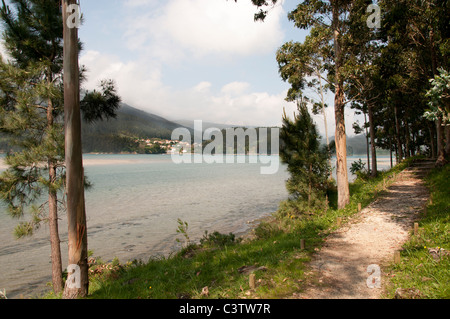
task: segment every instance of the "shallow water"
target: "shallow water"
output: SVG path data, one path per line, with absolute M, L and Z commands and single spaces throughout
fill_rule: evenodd
M 280 201 L 286 198 L 285 181 L 287 174 L 283 166 L 276 175 L 260 175 L 260 168 L 263 164 L 215 164 L 174 164 L 168 155 L 84 155 L 85 171 L 88 178 L 95 186 L 85 193 L 88 224 L 88 245 L 95 255 L 106 261 L 116 257 L 123 261 L 134 259 L 148 260 L 151 256 L 169 253 L 180 248 L 176 238 L 183 239 L 176 231 L 178 218 L 189 223 L 188 232 L 191 240 L 199 240 L 205 231 L 214 231 L 240 233 L 248 229 L 248 222 L 275 211 Z M 0 266 L 2 270 L 0 277 L 0 289 L 6 289 L 8 297 L 27 296 L 41 292 L 46 289 L 45 283 L 50 281 L 50 246 L 48 240 L 48 228 L 44 227 L 30 239 L 16 240 L 12 235 L 12 230 L 18 222 L 5 215 L 4 208 L 0 215 Z M 67 227 L 65 216 L 61 216 L 60 227 L 62 256 L 67 257 Z M 68 264 L 64 258 L 63 265 Z
M 88 245 L 95 255 L 105 261 L 118 257 L 121 262 L 134 259 L 146 261 L 152 256 L 168 254 L 180 248 L 176 238 L 183 240 L 182 236 L 176 233 L 178 218 L 189 223 L 188 233 L 192 241 L 198 240 L 204 232 L 241 233 L 249 229 L 249 222 L 276 211 L 279 202 L 287 197 L 285 181 L 288 177 L 285 167 L 281 164 L 279 171 L 272 175 L 260 175 L 260 167 L 268 164 L 251 164 L 247 156 L 245 164 L 197 164 L 174 164 L 169 155 L 84 155 L 84 163 L 86 175 L 94 187 L 85 193 L 88 224 Z M 11 233 L 19 221 L 10 218 L 0 205 L 0 290 L 5 289 L 9 298 L 34 296 L 50 289 L 45 284 L 51 281 L 50 249 L 48 229 L 45 225 L 31 238 L 16 240 Z M 63 266 L 67 266 L 67 226 L 65 215 L 62 213 L 60 223 L 61 245 L 63 260 Z M 389 167 L 389 159 L 380 157 L 380 169 Z M 348 161 L 349 166 L 360 157 L 350 157 Z

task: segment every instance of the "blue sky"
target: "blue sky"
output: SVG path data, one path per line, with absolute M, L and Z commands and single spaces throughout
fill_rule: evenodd
M 302 41 L 306 35 L 304 31 L 297 29 L 287 18 L 287 13 L 297 5 L 299 0 L 285 0 L 272 7 L 265 22 L 254 22 L 253 16 L 257 9 L 249 0 L 188 0 L 81 0 L 81 10 L 85 20 L 78 33 L 84 45 L 79 62 L 88 69 L 87 78 L 84 87 L 91 90 L 97 87 L 101 80 L 109 78 L 116 81 L 118 91 L 124 102 L 134 107 L 174 120 L 200 120 L 224 124 L 269 126 L 281 124 L 283 108 L 291 115 L 297 106 L 284 100 L 289 86 L 280 79 L 275 55 L 277 50 L 283 43 L 291 40 Z M 334 134 L 334 112 L 331 106 L 327 112 L 330 136 Z M 347 110 L 348 133 L 352 134 L 353 111 Z M 323 117 L 316 115 L 315 120 L 323 134 Z M 329 94 L 328 101 L 332 107 L 333 96 Z

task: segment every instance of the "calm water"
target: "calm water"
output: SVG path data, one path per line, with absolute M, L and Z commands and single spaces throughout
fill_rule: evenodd
M 180 248 L 175 239 L 184 239 L 176 233 L 178 217 L 189 224 L 188 233 L 192 240 L 199 240 L 206 229 L 209 233 L 213 231 L 241 233 L 249 229 L 249 222 L 276 211 L 279 202 L 287 197 L 284 181 L 289 177 L 283 165 L 275 175 L 260 175 L 260 167 L 267 164 L 250 164 L 247 157 L 247 164 L 174 164 L 168 155 L 84 155 L 86 175 L 93 184 L 93 188 L 86 192 L 86 208 L 88 220 L 88 244 L 94 255 L 106 261 L 117 257 L 123 262 L 133 259 L 139 259 L 146 261 L 152 256 L 168 254 Z M 10 218 L 1 207 L 0 214 L 0 290 L 5 289 L 9 298 L 35 295 L 49 289 L 45 284 L 51 281 L 50 248 L 48 237 L 48 229 L 45 225 L 31 238 L 17 241 L 11 233 L 19 221 Z M 61 246 L 63 258 L 63 266 L 67 266 L 67 225 L 64 213 L 60 222 Z M 380 169 L 388 168 L 389 162 L 387 158 L 380 158 Z M 349 165 L 360 157 L 353 157 L 348 160 Z
M 88 220 L 88 245 L 95 255 L 106 261 L 117 257 L 123 262 L 132 259 L 141 259 L 146 262 L 149 257 L 169 253 L 179 248 L 176 238 L 184 239 L 176 233 L 178 217 L 189 224 L 188 233 L 192 240 L 199 240 L 206 229 L 209 232 L 215 231 L 241 233 L 249 228 L 248 222 L 275 211 L 280 200 L 286 198 L 285 183 L 287 175 L 283 166 L 276 175 L 260 175 L 260 164 L 227 164 L 174 164 L 168 155 L 85 155 L 85 171 L 88 178 L 93 184 L 93 188 L 86 192 L 86 208 Z M 0 213 L 0 290 L 6 289 L 8 297 L 16 297 L 20 294 L 28 295 L 46 290 L 45 283 L 51 281 L 50 264 L 50 248 L 48 240 L 48 227 L 43 227 L 31 238 L 23 240 L 15 240 L 11 232 L 18 221 L 10 218 L 3 209 Z M 67 226 L 65 216 L 61 216 L 60 228 L 63 258 L 67 257 Z M 67 265 L 67 261 L 63 259 L 63 265 Z

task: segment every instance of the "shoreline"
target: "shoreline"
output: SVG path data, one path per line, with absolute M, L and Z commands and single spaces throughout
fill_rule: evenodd
M 273 207 L 260 215 L 260 217 L 252 219 L 246 219 L 244 213 L 243 222 L 239 225 L 231 225 L 231 231 L 237 238 L 241 238 L 244 240 L 252 237 L 252 231 L 265 221 L 270 221 L 277 209 L 280 201 L 278 201 L 276 210 Z M 35 296 L 37 291 L 41 291 L 42 289 L 46 289 L 45 285 L 48 281 L 48 277 L 45 273 L 42 280 L 44 280 L 42 285 L 35 280 L 30 281 L 28 285 L 29 289 L 25 289 L 24 294 L 20 289 L 11 289 L 14 293 L 14 298 L 19 298 L 22 293 L 26 298 Z M 120 159 L 114 158 L 100 159 L 89 159 L 85 159 L 87 166 L 115 164 L 133 164 L 140 163 L 139 159 Z M 148 250 L 140 250 L 142 251 L 135 250 L 137 260 L 138 259 L 146 259 L 152 257 L 152 249 Z M 212 229 L 208 229 L 209 233 L 216 231 L 226 234 L 230 232 L 226 230 L 226 219 L 223 224 L 225 227 L 218 225 Z M 206 226 L 203 228 L 196 230 L 195 240 L 197 243 L 197 237 L 201 238 L 205 229 L 209 227 Z M 179 251 L 177 247 L 173 246 L 166 249 L 169 254 L 172 250 Z M 133 257 L 125 257 L 125 258 L 118 256 L 122 261 L 133 260 Z M 105 260 L 109 260 L 115 256 L 105 256 Z M 94 232 L 98 232 L 98 227 L 94 227 Z M 116 155 L 126 155 L 124 154 L 111 154 L 111 156 Z M 154 247 L 158 250 L 159 243 Z M 99 252 L 99 256 L 101 257 L 103 253 Z M 95 253 L 97 247 L 93 247 Z M 21 275 L 20 271 L 17 276 Z M 6 272 L 4 276 L 8 276 Z M 144 164 L 147 161 L 143 160 Z M 1 289 L 7 287 L 0 287 Z M 120 241 L 116 244 L 119 245 Z M 11 246 L 11 243 L 7 244 Z
M 139 161 L 135 159 L 101 159 L 87 158 L 83 158 L 83 165 L 86 166 L 111 165 L 118 164 L 134 164 L 145 163 L 145 160 Z M 95 156 L 125 156 L 152 156 L 156 157 L 157 156 L 166 157 L 172 154 L 147 154 L 125 153 L 86 153 L 82 155 Z M 377 163 L 379 164 L 390 165 L 390 159 L 389 155 L 379 155 L 377 158 Z M 347 157 L 348 160 L 354 158 L 356 159 L 360 158 L 364 164 L 368 161 L 364 154 L 362 155 L 352 155 Z M 4 163 L 4 158 L 0 157 L 0 170 L 5 170 L 9 167 Z M 267 155 L 253 154 L 255 155 L 244 155 L 247 156 L 269 156 Z M 397 164 L 394 158 L 394 166 Z M 347 165 L 353 164 L 348 161 Z M 240 155 L 243 156 L 244 154 Z

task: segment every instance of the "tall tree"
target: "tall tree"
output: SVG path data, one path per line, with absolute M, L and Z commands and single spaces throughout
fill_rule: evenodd
M 320 41 L 327 46 L 332 46 L 333 50 L 333 57 L 331 62 L 327 69 L 329 75 L 333 83 L 332 89 L 335 94 L 335 99 L 334 103 L 336 128 L 335 136 L 336 154 L 337 161 L 336 170 L 338 194 L 338 207 L 343 208 L 349 203 L 350 199 L 347 162 L 346 132 L 345 117 L 345 99 L 344 84 L 345 80 L 342 75 L 342 68 L 344 64 L 344 37 L 348 30 L 348 19 L 353 10 L 352 1 L 346 0 L 332 0 L 328 1 L 312 0 L 304 0 L 293 11 L 288 14 L 288 18 L 293 21 L 296 27 L 306 30 L 310 30 L 311 36 L 315 37 L 320 36 L 321 38 L 326 35 L 325 39 Z M 267 0 L 252 0 L 252 3 L 261 9 L 254 17 L 258 20 L 264 20 L 268 12 L 267 7 L 270 3 L 277 4 L 277 0 L 265 1 Z
M 79 273 L 74 269 L 70 269 L 75 272 L 75 286 L 68 279 L 64 291 L 64 298 L 69 299 L 74 299 L 87 296 L 89 287 L 88 270 L 88 258 L 87 227 L 84 194 L 84 176 L 82 156 L 81 131 L 80 89 L 79 78 L 78 51 L 78 26 L 70 26 L 69 21 L 72 14 L 72 10 L 70 6 L 77 5 L 77 0 L 64 0 L 62 6 L 64 49 L 64 104 L 65 126 L 65 149 L 67 212 L 68 220 L 68 240 L 69 266 L 73 266 L 78 267 Z
M 24 179 L 26 171 L 19 174 L 21 168 L 26 167 L 30 169 L 27 174 L 31 174 L 38 179 L 40 174 L 36 165 L 41 161 L 47 162 L 48 179 L 42 184 L 46 184 L 48 192 L 48 220 L 50 235 L 53 284 L 55 292 L 60 292 L 62 288 L 62 271 L 60 245 L 58 226 L 58 201 L 57 192 L 61 185 L 61 181 L 57 174 L 57 169 L 62 166 L 63 159 L 61 155 L 61 140 L 58 133 L 61 127 L 55 122 L 55 117 L 61 114 L 60 94 L 54 90 L 60 83 L 62 48 L 60 44 L 60 35 L 63 29 L 59 24 L 59 3 L 54 1 L 36 1 L 12 0 L 16 13 L 11 11 L 4 1 L 0 12 L 2 21 L 5 28 L 4 35 L 5 46 L 7 51 L 12 58 L 14 66 L 3 65 L 3 69 L 9 69 L 10 73 L 5 75 L 2 81 L 12 80 L 20 86 L 11 85 L 12 91 L 3 93 L 9 97 L 7 108 L 13 111 L 5 115 L 4 122 L 6 126 L 15 125 L 22 119 L 27 119 L 22 124 L 29 133 L 34 131 L 29 128 L 37 129 L 36 136 L 31 134 L 18 142 L 22 152 L 9 156 L 8 161 L 12 170 L 5 174 L 13 173 L 18 178 L 15 182 L 16 191 L 28 182 Z M 16 75 L 26 75 L 21 70 L 31 69 L 32 76 L 27 78 L 32 84 L 35 80 L 43 90 L 38 91 L 38 87 L 29 87 L 23 82 L 24 78 Z M 30 230 L 38 226 L 36 212 L 32 223 L 27 223 L 26 227 Z M 9 196 L 11 207 L 24 204 L 21 200 L 10 201 L 14 198 Z M 11 132 L 16 128 L 10 126 L 5 130 L 16 135 L 18 131 Z M 36 126 L 34 121 L 46 122 L 45 126 Z M 22 234 L 26 225 L 22 224 Z M 33 96 L 39 100 L 33 102 Z M 46 147 L 39 147 L 45 142 Z M 26 185 L 32 188 L 33 183 Z M 22 210 L 18 216 L 22 215 Z
M 380 54 L 380 47 L 376 30 L 370 29 L 367 22 L 369 18 L 369 13 L 367 13 L 367 1 L 363 0 L 354 1 L 352 13 L 348 20 L 348 31 L 345 37 L 346 56 L 343 71 L 343 75 L 346 79 L 346 94 L 349 100 L 369 118 L 369 133 L 372 159 L 370 173 L 374 178 L 377 174 L 376 141 L 375 142 L 376 131 L 374 114 L 382 96 L 380 88 L 379 64 L 377 60 Z
M 326 41 L 328 36 L 307 36 L 303 43 L 295 42 L 290 41 L 284 44 L 277 52 L 276 58 L 278 63 L 280 76 L 285 81 L 291 84 L 291 88 L 288 91 L 286 101 L 294 101 L 301 97 L 313 105 L 313 114 L 322 113 L 324 120 L 326 143 L 328 151 L 330 151 L 329 144 L 328 123 L 326 113 L 325 93 L 330 85 L 327 78 L 323 75 L 326 63 L 328 63 L 331 56 L 330 47 L 320 43 Z M 314 95 L 307 93 L 308 90 L 312 90 Z
M 442 151 L 445 155 L 450 156 L 450 131 L 448 128 L 450 124 L 450 76 L 449 72 L 443 69 L 439 69 L 439 75 L 436 75 L 434 79 L 431 80 L 432 87 L 427 92 L 426 96 L 429 100 L 428 104 L 429 108 L 424 115 L 427 119 L 438 122 L 438 123 L 446 126 L 446 146 L 443 151 L 441 149 L 440 156 L 442 156 Z M 445 164 L 445 160 L 440 160 Z
M 386 92 L 390 99 L 391 106 L 395 111 L 397 131 L 397 144 L 404 144 L 397 147 L 400 155 L 410 156 L 416 147 L 414 139 L 423 135 L 422 131 L 429 131 L 430 142 L 429 146 L 433 151 L 435 142 L 437 146 L 436 152 L 438 165 L 446 161 L 444 138 L 445 127 L 440 117 L 436 118 L 435 128 L 430 128 L 429 124 L 422 121 L 422 116 L 427 107 L 426 91 L 430 89 L 430 80 L 436 76 L 440 67 L 449 69 L 450 37 L 450 27 L 448 23 L 448 17 L 450 13 L 450 2 L 442 0 L 423 0 L 405 1 L 386 0 L 381 3 L 385 24 L 382 34 L 386 46 L 383 50 L 384 61 L 382 66 L 391 65 L 391 68 L 382 67 L 384 80 L 391 84 Z M 436 141 L 432 141 L 433 137 L 436 131 Z M 420 127 L 415 124 L 421 122 Z
M 0 182 L 2 197 L 8 204 L 12 215 L 18 218 L 23 217 L 27 207 L 31 207 L 32 221 L 21 223 L 16 229 L 16 234 L 20 237 L 33 234 L 43 221 L 49 224 L 51 248 L 53 288 L 56 293 L 61 292 L 63 287 L 59 231 L 58 226 L 58 210 L 64 205 L 60 205 L 64 199 L 62 192 L 65 179 L 63 117 L 63 81 L 62 77 L 63 61 L 63 26 L 61 14 L 61 2 L 52 0 L 10 0 L 13 10 L 3 2 L 0 12 L 0 17 L 4 27 L 3 39 L 10 61 L 0 61 L 0 131 L 6 134 L 12 148 L 6 160 L 9 168 L 2 176 Z M 88 92 L 84 98 L 84 118 L 90 121 L 94 121 L 115 116 L 120 100 L 111 81 L 105 81 L 100 91 Z M 44 203 L 39 203 L 44 189 L 48 194 L 48 200 Z

